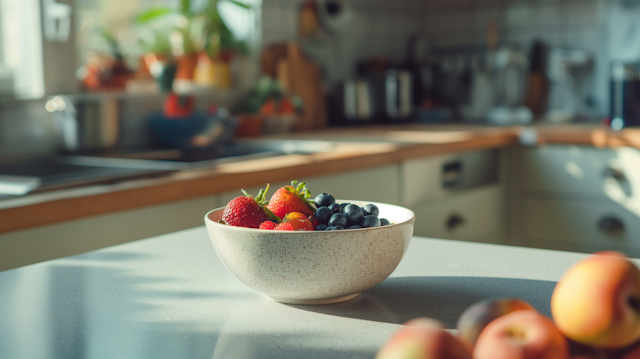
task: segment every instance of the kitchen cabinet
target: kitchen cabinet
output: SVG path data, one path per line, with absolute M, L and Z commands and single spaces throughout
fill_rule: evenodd
M 515 243 L 535 247 L 591 252 L 607 249 L 616 249 L 636 256 L 640 254 L 640 223 L 638 219 L 640 212 L 640 150 L 629 148 L 603 149 L 584 146 L 552 145 L 534 148 L 521 148 L 514 151 L 509 161 L 510 173 L 509 183 L 511 187 L 508 211 L 512 224 L 509 238 Z
M 413 210 L 420 219 L 415 226 L 415 235 L 439 238 L 455 239 L 497 243 L 503 243 L 503 227 L 504 187 L 501 178 L 500 164 L 503 156 L 499 150 L 488 150 L 459 153 L 404 161 L 401 168 L 403 205 Z
M 217 196 L 207 196 L 199 198 L 92 217 L 8 233 L 0 235 L 0 271 L 39 262 L 76 254 L 115 245 L 163 234 L 204 225 L 204 214 L 210 210 L 220 206 Z

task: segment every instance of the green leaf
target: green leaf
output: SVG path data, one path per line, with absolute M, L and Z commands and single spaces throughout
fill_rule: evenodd
M 252 197 L 243 189 L 241 189 L 242 193 L 247 197 Z
M 245 9 L 251 9 L 251 6 L 237 1 L 235 0 L 227 0 L 227 1 Z
M 191 11 L 190 13 L 191 7 L 191 0 L 181 0 L 179 1 L 180 5 L 180 12 L 185 15 L 191 15 Z
M 305 187 L 306 187 L 306 183 L 305 182 L 302 182 L 296 187 L 296 191 L 299 193 L 304 193 Z
M 155 7 L 157 8 L 152 8 L 141 13 L 137 16 L 135 21 L 139 24 L 144 24 L 155 19 L 163 17 L 169 14 L 174 13 L 173 9 L 166 7 Z

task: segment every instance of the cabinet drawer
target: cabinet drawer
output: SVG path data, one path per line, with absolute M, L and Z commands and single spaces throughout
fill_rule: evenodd
M 453 195 L 469 189 L 499 182 L 499 150 L 486 150 L 410 160 L 404 162 L 402 167 L 403 175 L 403 204 L 410 208 L 415 208 L 428 201 Z
M 529 190 L 556 192 L 567 194 L 583 195 L 620 200 L 634 196 L 634 184 L 640 184 L 640 151 L 632 148 L 607 149 L 573 146 L 547 146 L 538 148 L 525 150 L 523 155 L 524 169 L 524 187 Z
M 449 198 L 445 201 L 438 202 L 414 210 L 416 217 L 414 235 L 437 238 L 468 240 L 476 240 L 493 233 L 500 233 L 502 221 L 502 192 L 498 186 L 488 186 Z
M 637 214 L 618 204 L 581 201 L 544 199 L 527 199 L 525 203 L 525 231 L 526 237 L 570 242 L 591 243 L 605 245 L 610 245 L 614 248 L 620 248 L 625 246 L 640 247 L 640 223 Z

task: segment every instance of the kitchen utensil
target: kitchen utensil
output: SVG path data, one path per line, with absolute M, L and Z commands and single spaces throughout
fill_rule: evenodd
M 527 60 L 524 54 L 517 50 L 512 48 L 503 48 L 496 53 L 495 60 L 495 72 L 496 80 L 494 89 L 496 97 L 496 105 L 488 112 L 487 117 L 490 123 L 498 125 L 521 124 L 527 124 L 531 122 L 533 118 L 531 111 L 523 105 L 524 92 L 525 88 L 525 78 L 527 66 Z
M 550 51 L 549 56 L 547 73 L 551 82 L 548 100 L 548 106 L 546 114 L 547 119 L 551 122 L 566 122 L 571 120 L 585 110 L 585 104 L 578 94 L 578 86 L 580 79 L 580 70 L 590 67 L 591 57 L 583 50 L 559 48 L 555 48 Z
M 623 63 L 617 62 L 612 65 L 611 71 L 610 92 L 610 115 L 611 121 L 610 125 L 612 129 L 619 130 L 625 127 L 637 126 L 640 125 L 640 77 L 639 64 L 635 63 Z
M 325 126 L 327 121 L 327 111 L 324 91 L 322 88 L 322 79 L 319 66 L 304 55 L 297 43 L 289 43 L 287 47 L 287 56 L 278 60 L 277 70 L 278 78 L 283 90 L 291 92 L 301 98 L 303 103 L 303 112 L 298 118 L 295 124 L 295 130 L 303 130 L 321 127 Z
M 413 103 L 412 80 L 412 76 L 410 72 L 406 70 L 390 69 L 386 71 L 385 88 L 385 94 L 386 114 L 390 122 L 395 122 L 410 119 L 413 113 Z
M 380 209 L 380 215 L 390 220 L 392 224 L 380 227 L 337 231 L 283 231 L 263 230 L 225 225 L 218 223 L 222 216 L 224 207 L 207 212 L 204 219 L 211 242 L 218 256 L 230 272 L 246 285 L 279 302 L 295 304 L 327 304 L 341 302 L 354 298 L 357 294 L 378 284 L 388 277 L 397 266 L 405 253 L 412 236 L 415 217 L 411 210 L 390 204 L 374 203 Z M 337 202 L 347 202 L 363 206 L 370 202 L 343 200 Z
M 524 103 L 534 115 L 540 115 L 545 111 L 549 87 L 549 81 L 546 72 L 547 47 L 542 41 L 538 40 L 533 43 L 530 52 L 530 65 L 527 80 Z
M 53 119 L 62 141 L 63 149 L 68 152 L 76 152 L 86 150 L 103 150 L 115 147 L 118 143 L 119 137 L 119 123 L 118 102 L 116 98 L 108 95 L 71 97 L 59 95 L 48 99 L 45 105 L 45 109 L 52 114 Z

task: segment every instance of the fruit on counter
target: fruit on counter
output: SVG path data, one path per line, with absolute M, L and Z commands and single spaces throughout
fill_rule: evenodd
M 335 203 L 335 198 L 331 195 L 327 193 L 320 193 L 322 194 L 318 194 L 315 198 L 314 201 L 316 208 L 325 207 L 327 207 Z
M 316 211 L 315 215 L 318 220 L 320 224 L 328 224 L 329 219 L 333 216 L 334 212 L 330 209 L 327 207 L 319 207 Z
M 634 347 L 633 347 L 628 351 L 626 352 L 622 358 L 623 359 L 640 359 L 640 343 L 639 343 Z
M 343 209 L 343 213 L 346 217 L 348 222 L 348 226 L 359 225 L 364 216 L 364 213 L 362 208 L 354 204 L 347 204 Z
M 640 271 L 637 266 L 626 258 L 621 252 L 599 252 L 580 261 L 567 270 L 554 289 L 551 300 L 551 310 L 555 324 L 564 335 L 575 341 L 595 347 L 610 348 L 619 348 L 632 344 L 640 339 Z
M 375 358 L 378 359 L 472 359 L 470 351 L 460 342 L 456 338 L 446 331 L 438 321 L 427 318 L 418 318 L 408 322 L 389 339 L 379 351 Z
M 535 311 L 534 307 L 525 301 L 515 298 L 501 298 L 497 299 L 487 299 L 474 304 L 465 310 L 461 315 L 458 321 L 457 328 L 458 332 L 457 337 L 462 342 L 471 350 L 474 346 L 481 332 L 489 323 L 498 318 L 507 314 L 520 310 L 530 310 Z
M 335 203 L 328 206 L 328 208 L 334 212 L 332 213 L 342 213 L 344 207 L 339 204 Z
M 534 310 L 519 310 L 500 317 L 488 324 L 477 339 L 473 352 L 473 359 L 569 359 L 569 352 L 566 340 L 550 319 Z
M 266 221 L 262 223 L 261 223 L 259 227 L 259 229 L 274 230 L 277 225 L 278 224 L 272 221 Z
M 312 223 L 308 218 L 308 217 L 303 214 L 299 212 L 290 212 L 283 218 L 282 223 L 287 223 L 292 224 L 293 230 L 300 231 L 313 231 L 314 227 Z
M 329 220 L 328 225 L 330 226 L 334 226 L 347 227 L 348 221 L 347 222 L 347 217 L 342 213 L 334 213 Z
M 374 215 L 365 215 L 361 221 L 360 224 L 361 227 L 366 228 L 378 227 L 381 226 L 381 221 Z
M 379 211 L 378 207 L 372 204 L 368 204 L 363 207 L 364 215 L 366 216 L 368 215 L 379 216 Z
M 290 223 L 279 223 L 274 229 L 274 230 L 287 231 L 293 231 L 295 230 L 292 224 Z
M 275 215 L 267 208 L 265 198 L 270 185 L 267 185 L 266 189 L 261 189 L 255 198 L 249 195 L 243 190 L 244 196 L 240 196 L 233 199 L 228 203 L 223 212 L 222 220 L 228 225 L 235 226 L 253 228 L 259 228 L 260 224 L 270 220 L 279 222 L 280 218 Z
M 292 181 L 292 185 L 282 187 L 275 192 L 269 201 L 267 208 L 273 212 L 277 216 L 281 218 L 291 212 L 299 212 L 307 216 L 314 214 L 316 210 L 311 204 L 309 200 L 310 192 L 306 187 L 306 183 L 302 182 L 298 184 L 297 181 Z

